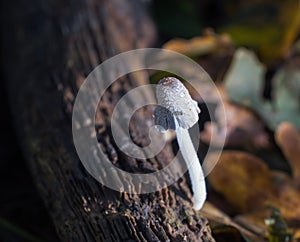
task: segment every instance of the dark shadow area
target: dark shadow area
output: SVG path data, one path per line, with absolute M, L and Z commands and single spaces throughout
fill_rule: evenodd
M 3 54 L 1 49 L 0 92 L 0 125 L 1 129 L 0 150 L 0 237 L 0 241 L 6 242 L 35 241 L 58 241 L 54 227 L 33 182 L 33 180 L 19 146 L 15 132 L 5 90 L 5 82 L 3 72 Z

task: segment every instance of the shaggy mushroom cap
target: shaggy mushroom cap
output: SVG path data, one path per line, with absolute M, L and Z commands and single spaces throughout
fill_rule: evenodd
M 178 126 L 182 128 L 187 129 L 191 127 L 198 121 L 200 110 L 198 106 L 196 101 L 193 100 L 184 85 L 177 79 L 173 77 L 166 77 L 159 81 L 158 85 L 156 89 L 156 94 L 158 101 L 159 106 L 156 109 L 154 113 L 155 119 L 155 124 L 162 126 L 164 130 L 171 129 L 176 130 L 174 118 L 176 119 Z

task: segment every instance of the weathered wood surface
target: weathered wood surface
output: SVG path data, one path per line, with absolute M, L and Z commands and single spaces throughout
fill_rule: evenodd
M 151 194 L 141 195 L 133 195 L 116 192 L 104 187 L 87 173 L 78 158 L 73 144 L 71 129 L 71 118 L 74 99 L 82 82 L 92 69 L 106 59 L 122 51 L 149 46 L 154 43 L 155 33 L 154 26 L 140 1 L 110 0 L 75 0 L 33 1 L 17 0 L 6 5 L 4 12 L 4 36 L 3 46 L 5 61 L 5 72 L 11 105 L 19 138 L 36 184 L 54 222 L 58 234 L 61 241 L 213 241 L 206 219 L 201 217 L 192 209 L 190 188 L 185 177 L 170 187 Z M 121 154 L 112 142 L 108 121 L 114 105 L 121 95 L 136 86 L 148 81 L 137 75 L 129 75 L 116 82 L 99 105 L 96 126 L 99 141 L 108 158 L 117 166 L 131 172 L 155 170 L 166 165 L 172 156 L 170 145 L 158 158 L 140 162 Z M 133 120 L 131 133 L 137 144 L 145 143 L 144 137 L 148 136 L 145 122 L 153 122 L 152 110 L 148 107 Z

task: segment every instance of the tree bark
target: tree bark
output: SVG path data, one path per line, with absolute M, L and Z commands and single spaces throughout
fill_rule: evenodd
M 23 0 L 17 0 L 5 6 L 4 17 L 3 60 L 10 101 L 18 136 L 36 184 L 54 222 L 58 234 L 61 241 L 213 241 L 206 219 L 200 216 L 192 209 L 190 188 L 184 177 L 170 187 L 150 194 L 142 195 L 121 193 L 108 189 L 96 181 L 83 167 L 77 155 L 73 144 L 71 119 L 74 100 L 80 86 L 91 70 L 109 57 L 127 50 L 151 46 L 155 38 L 155 28 L 141 1 L 109 0 L 35 0 L 31 2 Z M 172 157 L 171 146 L 167 147 L 157 158 L 140 162 L 135 159 L 126 157 L 117 148 L 112 139 L 108 121 L 117 100 L 126 92 L 139 85 L 147 82 L 146 75 L 132 74 L 120 79 L 106 92 L 105 96 L 98 106 L 96 126 L 97 136 L 102 148 L 114 165 L 131 172 L 152 171 L 165 166 Z M 136 115 L 131 126 L 131 133 L 137 144 L 143 145 L 147 136 L 145 122 L 153 122 L 151 107 Z

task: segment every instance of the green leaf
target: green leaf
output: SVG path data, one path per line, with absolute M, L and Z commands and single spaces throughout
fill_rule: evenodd
M 265 69 L 263 65 L 259 61 L 256 57 L 254 53 L 244 48 L 239 48 L 235 53 L 232 63 L 225 77 L 224 85 L 228 93 L 232 100 L 248 106 L 260 103 L 259 96 L 261 92 L 262 86 L 262 81 L 264 77 L 265 73 Z
M 300 70 L 290 66 L 286 66 L 278 70 L 273 79 L 273 101 L 264 101 L 261 96 L 264 82 L 265 68 L 259 61 L 253 52 L 243 48 L 241 48 L 236 51 L 231 65 L 224 79 L 224 86 L 231 100 L 238 103 L 249 107 L 256 111 L 265 121 L 269 127 L 274 130 L 282 121 L 288 121 L 300 129 L 300 101 Z

